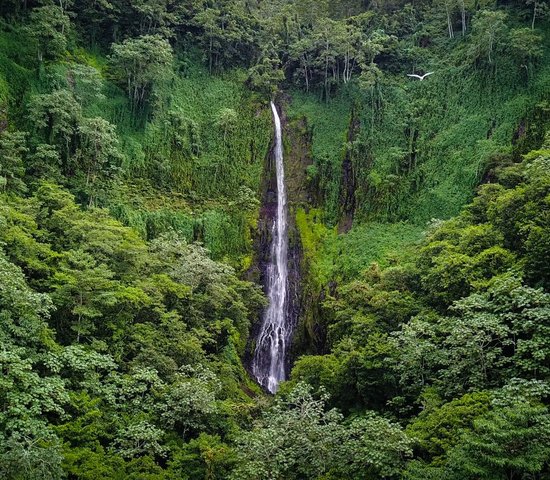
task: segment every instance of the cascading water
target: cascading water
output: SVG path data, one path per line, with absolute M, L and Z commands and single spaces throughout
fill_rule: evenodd
M 288 247 L 287 224 L 287 204 L 284 172 L 281 122 L 275 105 L 271 101 L 271 106 L 275 127 L 275 154 L 277 189 L 277 205 L 276 214 L 272 228 L 272 236 L 270 252 L 270 259 L 266 273 L 266 285 L 269 303 L 265 311 L 261 328 L 257 338 L 256 347 L 251 365 L 253 374 L 259 383 L 272 393 L 277 391 L 279 383 L 285 379 L 285 365 L 287 350 L 292 332 L 288 312 Z

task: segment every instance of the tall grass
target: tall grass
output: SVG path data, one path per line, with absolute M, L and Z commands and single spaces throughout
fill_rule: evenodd
M 128 213 L 136 209 L 129 203 L 125 207 L 127 221 L 135 224 L 149 237 L 156 236 L 169 228 L 180 231 L 186 239 L 202 241 L 215 258 L 225 258 L 238 265 L 250 256 L 252 245 L 250 230 L 255 221 L 255 214 L 260 196 L 260 179 L 271 139 L 271 120 L 268 109 L 244 87 L 242 76 L 237 72 L 224 76 L 213 76 L 197 65 L 190 63 L 184 75 L 176 75 L 156 93 L 158 102 L 154 112 L 141 130 L 126 124 L 126 128 L 119 129 L 126 155 L 123 171 L 128 183 L 139 177 L 166 199 L 161 209 L 157 206 L 139 207 L 140 214 Z M 183 197 L 187 212 L 182 214 L 180 202 Z
M 465 67 L 460 68 L 441 65 L 432 76 L 421 83 L 403 76 L 387 76 L 381 88 L 382 106 L 375 111 L 365 94 L 353 95 L 354 103 L 361 122 L 360 134 L 352 144 L 347 144 L 346 133 L 349 122 L 352 103 L 348 95 L 324 104 L 313 95 L 294 95 L 290 113 L 295 116 L 304 115 L 312 129 L 312 150 L 320 185 L 324 189 L 326 220 L 333 224 L 342 180 L 341 165 L 347 148 L 351 152 L 356 180 L 356 220 L 404 221 L 422 225 L 432 218 L 448 218 L 457 214 L 462 206 L 470 200 L 487 167 L 497 156 L 511 151 L 514 136 L 520 124 L 529 122 L 537 104 L 549 98 L 550 66 L 547 61 L 528 81 L 522 70 L 505 63 L 489 81 L 485 75 Z

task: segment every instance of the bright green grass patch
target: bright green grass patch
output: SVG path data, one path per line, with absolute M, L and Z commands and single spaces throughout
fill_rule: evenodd
M 355 227 L 346 234 L 338 236 L 335 243 L 328 246 L 334 258 L 334 267 L 340 279 L 352 279 L 374 262 L 378 262 L 382 266 L 387 266 L 394 260 L 405 258 L 413 245 L 419 241 L 423 236 L 424 227 L 402 222 L 394 223 L 385 223 L 369 222 Z
M 307 212 L 300 207 L 296 212 L 295 219 L 300 238 L 303 254 L 304 269 L 307 273 L 309 283 L 313 283 L 316 288 L 326 284 L 330 280 L 334 265 L 334 258 L 332 246 L 335 244 L 337 232 L 335 228 L 328 228 L 323 221 L 323 215 L 322 210 L 312 209 Z
M 323 221 L 322 211 L 313 209 L 308 212 L 299 208 L 296 214 L 296 222 L 302 244 L 305 266 L 308 273 L 308 281 L 319 287 L 325 285 L 330 280 L 344 281 L 353 278 L 370 266 L 374 261 L 385 267 L 396 260 L 405 258 L 417 242 L 422 239 L 425 227 L 403 222 L 389 223 L 368 222 L 356 226 L 347 233 L 338 235 L 335 228 L 327 228 Z

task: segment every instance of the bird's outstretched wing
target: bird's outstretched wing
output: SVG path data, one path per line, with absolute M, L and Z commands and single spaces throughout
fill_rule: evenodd
M 433 71 L 431 72 L 425 73 L 423 76 L 424 79 L 426 77 L 433 74 L 434 73 Z
M 414 74 L 407 74 L 407 76 L 416 78 L 421 79 L 422 77 L 420 75 Z

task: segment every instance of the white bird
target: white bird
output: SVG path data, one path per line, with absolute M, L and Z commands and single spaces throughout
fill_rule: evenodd
M 421 81 L 423 81 L 425 77 L 426 77 L 434 73 L 435 72 L 428 72 L 421 76 L 416 74 L 407 74 L 407 76 L 417 78 Z

